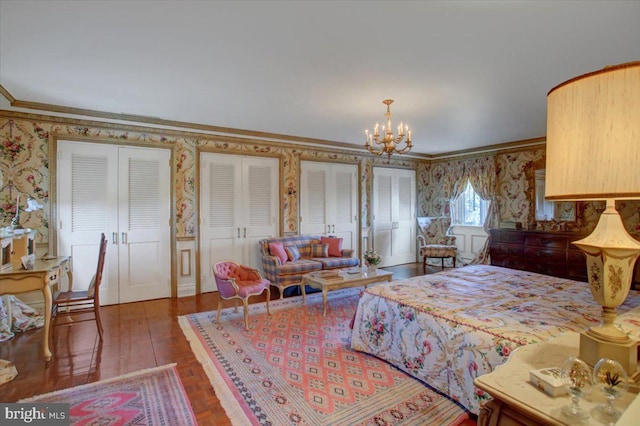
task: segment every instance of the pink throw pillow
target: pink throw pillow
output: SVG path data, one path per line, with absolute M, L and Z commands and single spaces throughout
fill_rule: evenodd
M 328 251 L 328 255 L 332 257 L 342 257 L 342 246 L 343 238 L 337 238 L 321 237 L 321 244 L 328 244 L 329 246 Z
M 288 258 L 287 254 L 282 243 L 272 242 L 273 243 L 269 243 L 269 250 L 271 255 L 274 256 L 278 257 L 280 259 L 280 263 L 283 264 L 287 262 Z

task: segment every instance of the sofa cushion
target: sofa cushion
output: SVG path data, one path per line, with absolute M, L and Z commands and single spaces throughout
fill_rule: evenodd
M 345 268 L 348 267 L 359 266 L 360 263 L 358 258 L 336 257 L 329 257 L 327 258 L 313 258 L 312 260 L 321 264 L 323 269 Z
M 335 237 L 321 237 L 321 244 L 328 244 L 328 256 L 333 257 L 343 257 L 341 252 L 343 239 Z
M 278 269 L 278 275 L 287 275 L 302 274 L 315 271 L 322 269 L 322 263 L 313 260 L 307 259 L 300 259 L 294 262 L 288 262 L 280 267 Z
M 329 249 L 329 244 L 316 243 L 312 243 L 311 246 L 311 250 L 310 257 L 315 258 L 324 258 L 329 257 L 328 251 Z
M 286 254 L 287 252 L 288 260 L 291 261 L 295 261 L 301 258 L 301 256 L 300 252 L 297 247 L 297 246 L 293 245 L 291 246 L 286 246 L 284 247 Z
M 269 250 L 271 255 L 274 256 L 278 257 L 280 260 L 281 265 L 285 264 L 287 262 L 288 258 L 287 253 L 285 252 L 283 244 L 278 242 L 272 242 L 270 243 L 269 244 Z

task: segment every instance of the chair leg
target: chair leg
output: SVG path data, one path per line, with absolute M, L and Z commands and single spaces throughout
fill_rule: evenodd
M 427 257 L 425 255 L 423 258 L 423 274 L 426 274 Z
M 457 267 L 456 266 L 456 258 L 455 256 L 451 259 L 453 259 L 453 268 Z
M 444 269 L 444 258 L 441 258 L 441 265 L 443 271 Z
M 98 330 L 100 341 L 103 341 L 103 328 L 100 315 L 100 307 L 98 304 L 94 304 L 94 313 Z
M 245 326 L 245 330 L 249 331 L 248 318 L 248 298 L 243 298 L 244 312 L 244 318 Z
M 269 303 L 271 296 L 270 288 L 268 287 L 266 287 L 267 294 L 266 305 L 268 315 L 272 315 L 270 313 L 269 307 Z
M 223 299 L 219 298 L 217 312 L 216 321 L 219 325 L 220 321 L 220 318 L 222 306 L 222 300 Z

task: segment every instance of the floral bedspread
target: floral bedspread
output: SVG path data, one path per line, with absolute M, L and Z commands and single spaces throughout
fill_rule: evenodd
M 487 265 L 476 265 L 369 287 L 361 296 L 353 328 L 351 343 L 353 349 L 371 354 L 383 359 L 449 396 L 477 415 L 481 401 L 491 398 L 486 394 L 473 386 L 473 381 L 477 376 L 488 373 L 506 361 L 510 353 L 519 346 L 548 340 L 566 331 L 581 331 L 600 322 L 601 307 L 595 302 L 586 283 Z M 617 323 L 633 336 L 640 339 L 640 295 L 632 291 L 623 305 L 618 308 Z

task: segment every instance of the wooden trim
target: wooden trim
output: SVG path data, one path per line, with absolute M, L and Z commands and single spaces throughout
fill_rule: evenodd
M 424 162 L 429 163 L 434 161 L 447 160 L 457 157 L 467 158 L 475 156 L 529 149 L 537 145 L 545 145 L 546 137 L 535 138 L 491 145 L 459 151 L 454 151 L 438 154 L 424 154 L 412 152 L 392 157 L 391 162 L 385 158 L 377 157 L 370 153 L 362 146 L 354 144 L 328 141 L 317 139 L 248 131 L 244 133 L 235 133 L 246 137 L 217 134 L 215 129 L 226 129 L 222 127 L 199 125 L 183 129 L 151 127 L 131 124 L 123 124 L 106 121 L 98 121 L 16 111 L 0 110 L 0 117 L 43 121 L 62 124 L 91 127 L 121 131 L 161 134 L 178 138 L 193 138 L 243 144 L 259 144 L 278 148 L 291 149 L 301 148 L 316 151 L 357 156 L 364 158 L 371 158 L 375 164 L 389 164 L 406 161 L 411 162 Z M 185 122 L 172 122 L 168 120 L 154 119 L 155 121 L 143 121 L 148 124 L 171 126 L 176 123 L 189 124 Z M 112 119 L 122 120 L 119 114 L 113 114 Z M 21 106 L 21 101 L 14 101 L 11 106 Z M 11 94 L 0 92 L 9 100 Z M 201 130 L 212 133 L 197 132 L 192 130 Z M 330 147 L 341 148 L 338 152 Z M 101 116 L 95 115 L 96 117 L 105 118 Z

